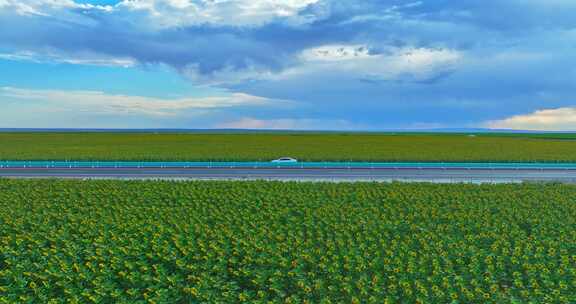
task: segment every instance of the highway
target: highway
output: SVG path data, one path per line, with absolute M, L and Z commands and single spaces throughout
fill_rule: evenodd
M 490 182 L 494 183 L 536 181 L 553 182 L 576 183 L 576 168 L 541 168 L 537 169 L 525 168 L 518 169 L 498 168 L 444 168 L 424 167 L 380 168 L 248 168 L 130 168 L 123 167 L 119 168 L 21 168 L 0 168 L 0 177 L 11 178 L 62 178 L 95 179 L 184 179 L 211 180 L 284 180 L 311 181 L 401 181 L 424 182 L 468 182 L 479 183 Z

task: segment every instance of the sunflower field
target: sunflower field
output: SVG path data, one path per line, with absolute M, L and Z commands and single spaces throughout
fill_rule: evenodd
M 184 133 L 180 134 L 166 133 L 55 133 L 51 132 L 29 133 L 8 133 L 0 132 L 0 160 L 81 160 L 104 161 L 266 161 L 287 156 L 307 161 L 436 162 L 576 162 L 576 134 L 478 134 L 471 138 L 469 134 L 409 134 L 375 133 L 371 134 L 355 133 L 257 133 L 218 134 Z
M 207 182 L 76 180 L 0 180 L 0 303 L 576 303 L 576 186 L 556 184 L 446 185 L 434 184 L 364 183 Z

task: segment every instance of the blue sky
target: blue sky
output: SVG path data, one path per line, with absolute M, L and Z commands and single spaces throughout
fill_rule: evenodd
M 576 130 L 576 17 L 576 1 L 570 0 L 238 0 L 119 0 L 83 1 L 61 0 L 0 0 L 0 127 L 145 128 L 222 128 L 367 130 L 476 127 L 545 130 Z

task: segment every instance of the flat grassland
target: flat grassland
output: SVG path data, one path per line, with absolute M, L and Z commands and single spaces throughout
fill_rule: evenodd
M 265 161 L 284 156 L 294 157 L 306 161 L 443 161 L 447 162 L 466 161 L 491 161 L 495 162 L 522 161 L 567 162 L 576 160 L 576 134 L 503 134 L 470 136 L 466 134 L 429 134 L 311 133 L 218 134 L 118 133 L 0 133 L 0 160 L 83 160 L 194 161 Z
M 388 184 L 358 183 L 329 184 L 261 182 L 170 182 L 41 180 L 0 180 L 0 303 L 576 303 L 576 186 L 556 184 L 486 185 Z

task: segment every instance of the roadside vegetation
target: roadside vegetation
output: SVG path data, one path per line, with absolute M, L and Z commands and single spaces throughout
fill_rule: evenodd
M 214 182 L 24 180 L 0 180 L 0 303 L 576 303 L 576 186 L 558 184 L 466 185 L 346 183 Z
M 398 134 L 306 133 L 182 134 L 174 134 L 134 133 L 130 134 L 110 133 L 0 133 L 0 160 L 75 160 L 202 161 L 266 161 L 285 156 L 293 157 L 306 161 L 432 161 L 456 162 L 460 161 L 491 162 L 509 162 L 513 161 L 530 162 L 565 162 L 576 161 L 576 134 L 493 134 L 489 135 L 449 134 Z

